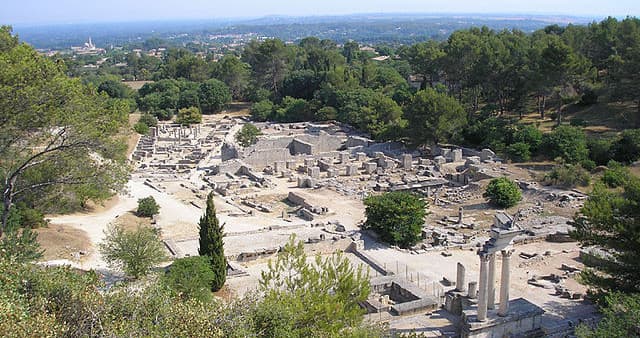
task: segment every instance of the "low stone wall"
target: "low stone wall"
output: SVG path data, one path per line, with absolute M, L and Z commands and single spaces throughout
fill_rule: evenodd
M 371 279 L 371 286 L 376 293 L 389 295 L 389 298 L 397 302 L 391 306 L 391 313 L 397 315 L 404 315 L 427 312 L 432 312 L 438 310 L 440 306 L 439 301 L 435 298 L 430 296 L 415 285 L 407 281 L 394 276 L 385 276 Z
M 363 250 L 357 249 L 357 244 L 353 241 L 345 251 L 352 253 L 369 265 L 375 270 L 379 273 L 384 276 L 389 276 L 394 275 L 394 272 L 387 268 L 382 264 L 369 255 Z

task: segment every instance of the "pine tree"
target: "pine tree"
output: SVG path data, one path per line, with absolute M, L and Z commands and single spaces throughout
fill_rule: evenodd
M 207 200 L 207 204 L 205 214 L 200 218 L 199 225 L 199 254 L 210 258 L 211 269 L 215 273 L 215 277 L 211 285 L 213 292 L 221 289 L 225 282 L 227 271 L 227 261 L 224 254 L 223 239 L 223 226 L 220 225 L 216 213 L 215 206 L 213 200 L 213 193 L 209 193 Z
M 584 246 L 594 246 L 603 249 L 596 259 L 585 259 L 584 262 L 587 267 L 581 274 L 581 278 L 584 283 L 602 291 L 619 291 L 633 293 L 640 293 L 640 178 L 631 175 L 622 185 L 622 189 L 608 189 L 603 183 L 597 183 L 575 220 L 575 230 L 571 235 Z

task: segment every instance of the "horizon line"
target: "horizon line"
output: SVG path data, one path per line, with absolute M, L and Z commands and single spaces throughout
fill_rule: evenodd
M 611 15 L 589 14 L 571 14 L 556 12 L 460 12 L 364 12 L 358 13 L 357 12 L 345 14 L 315 14 L 303 15 L 281 14 L 267 14 L 259 16 L 225 16 L 205 18 L 153 18 L 137 20 L 132 20 L 76 21 L 23 22 L 5 23 L 0 23 L 3 25 L 18 26 L 24 28 L 50 26 L 65 26 L 98 24 L 149 23 L 176 23 L 180 22 L 185 23 L 191 22 L 218 21 L 221 23 L 227 23 L 248 21 L 272 18 L 300 19 L 317 18 L 340 18 L 364 16 L 391 16 L 395 15 L 404 16 L 445 17 L 503 17 L 507 18 L 521 16 L 544 18 L 560 17 L 590 20 L 603 19 L 609 17 L 613 17 L 619 19 L 629 17 L 637 17 L 634 15 Z

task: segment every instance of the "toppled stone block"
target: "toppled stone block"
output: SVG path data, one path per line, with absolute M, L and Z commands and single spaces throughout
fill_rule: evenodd
M 447 277 L 443 277 L 441 281 L 441 284 L 444 286 L 448 287 L 455 286 L 457 282 L 449 280 Z
M 482 149 L 480 158 L 482 162 L 483 161 L 489 161 L 494 159 L 495 155 L 495 154 L 492 150 L 488 149 Z
M 561 270 L 567 271 L 570 272 L 577 272 L 581 271 L 580 269 L 574 266 L 565 264 L 563 263 L 561 266 Z
M 297 187 L 302 188 L 311 188 L 313 187 L 315 182 L 314 183 L 313 179 L 307 176 L 298 176 L 297 181 Z
M 368 174 L 372 174 L 376 172 L 377 166 L 377 164 L 373 162 L 368 162 L 364 164 L 364 168 L 366 173 Z
M 434 162 L 437 164 L 435 165 L 441 165 L 446 163 L 446 158 L 442 156 L 437 156 L 434 158 Z
M 481 158 L 477 156 L 469 156 L 466 161 L 465 164 L 466 167 L 468 167 L 472 165 L 476 165 L 481 163 Z
M 396 167 L 396 165 L 395 161 L 391 160 L 392 159 L 388 159 L 383 162 L 382 167 L 385 169 L 392 169 Z
M 322 160 L 318 160 L 318 167 L 319 167 L 321 171 L 326 171 L 332 166 L 331 161 L 330 161 L 326 159 L 320 159 Z

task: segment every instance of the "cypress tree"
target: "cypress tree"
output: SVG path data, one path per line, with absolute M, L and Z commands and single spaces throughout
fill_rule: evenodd
M 223 226 L 220 225 L 216 213 L 215 206 L 213 200 L 213 193 L 209 193 L 207 200 L 205 214 L 200 218 L 199 225 L 199 252 L 200 256 L 208 256 L 211 264 L 211 268 L 215 275 L 210 288 L 214 291 L 221 289 L 225 282 L 227 271 L 227 261 L 224 254 L 223 239 Z

